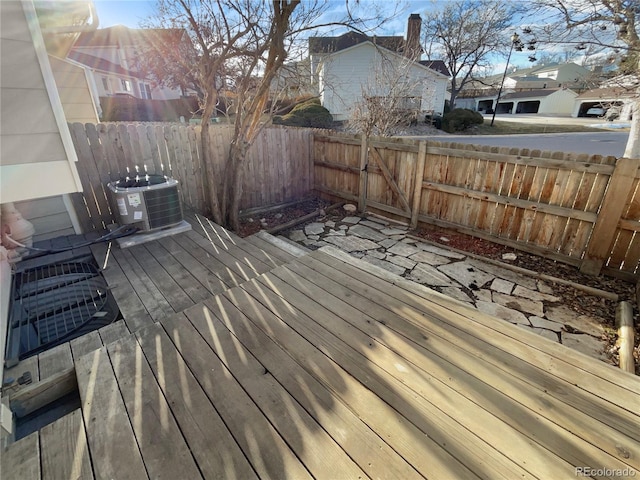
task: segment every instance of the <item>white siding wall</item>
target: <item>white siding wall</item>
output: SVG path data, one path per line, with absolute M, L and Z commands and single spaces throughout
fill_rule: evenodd
M 548 96 L 541 99 L 540 109 L 538 113 L 545 114 L 571 115 L 573 112 L 576 97 L 578 96 L 575 92 L 568 90 L 560 90 Z
M 376 80 L 376 72 L 380 72 L 381 57 L 379 52 L 371 43 L 363 43 L 332 55 L 325 60 L 322 67 L 320 78 L 320 90 L 322 104 L 331 112 L 335 120 L 345 120 L 349 118 L 351 110 L 356 102 L 361 98 L 363 91 L 373 92 L 379 95 L 386 95 L 389 91 L 383 86 L 375 88 L 380 82 Z M 402 64 L 405 60 L 391 54 L 386 56 L 386 60 L 408 75 L 408 84 L 413 86 L 412 96 L 422 97 L 422 110 L 433 110 L 442 114 L 446 92 L 447 79 L 436 74 L 431 74 L 429 70 L 417 65 L 408 68 Z
M 21 213 L 23 217 L 31 222 L 35 229 L 34 242 L 66 235 L 73 235 L 75 232 L 71 219 L 67 210 L 62 196 L 56 196 L 14 203 L 17 210 Z
M 94 105 L 84 69 L 67 61 L 50 56 L 49 57 L 52 69 L 67 122 L 72 123 L 78 122 L 83 123 L 98 123 L 97 113 Z
M 53 78 L 49 66 L 43 43 L 36 26 L 36 37 L 32 38 L 21 1 L 0 1 L 0 41 L 2 49 L 0 75 L 0 99 L 2 106 L 0 114 L 0 203 L 45 197 L 79 191 L 81 187 L 74 164 L 75 154 Z M 33 6 L 29 3 L 26 7 L 33 13 Z M 36 50 L 35 41 L 39 44 L 40 50 Z

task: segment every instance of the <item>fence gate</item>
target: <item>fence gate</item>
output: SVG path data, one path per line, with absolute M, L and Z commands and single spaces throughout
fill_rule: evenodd
M 365 211 L 367 205 L 372 207 L 407 219 L 410 223 L 411 228 L 416 228 L 418 219 L 426 155 L 426 142 L 423 141 L 409 147 L 405 143 L 401 145 L 396 144 L 392 141 L 371 141 L 363 136 L 361 149 L 359 195 L 358 200 L 359 211 Z

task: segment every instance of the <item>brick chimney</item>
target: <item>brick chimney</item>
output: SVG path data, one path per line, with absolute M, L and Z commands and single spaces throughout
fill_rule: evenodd
M 411 14 L 408 19 L 407 34 L 405 44 L 404 55 L 414 60 L 420 60 L 421 54 L 420 38 L 421 30 L 421 18 L 419 14 Z

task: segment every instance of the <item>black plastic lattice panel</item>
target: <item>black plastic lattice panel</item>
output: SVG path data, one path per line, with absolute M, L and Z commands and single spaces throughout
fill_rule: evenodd
M 32 268 L 15 274 L 13 282 L 6 360 L 8 365 L 53 347 L 113 322 L 118 317 L 119 311 L 117 305 L 97 267 L 91 263 L 80 261 L 72 261 Z

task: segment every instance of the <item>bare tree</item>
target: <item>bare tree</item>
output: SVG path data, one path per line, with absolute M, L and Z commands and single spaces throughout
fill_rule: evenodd
M 411 70 L 416 67 L 413 60 L 378 48 L 375 63 L 370 69 L 371 74 L 365 83 L 361 87 L 361 100 L 355 103 L 351 113 L 349 124 L 350 128 L 365 135 L 391 136 L 399 133 L 413 122 L 417 122 L 421 112 L 433 110 L 433 106 L 425 105 L 433 96 L 435 89 L 434 83 L 422 77 L 417 77 Z
M 452 75 L 451 85 L 450 106 L 454 105 L 457 95 L 466 84 L 474 80 L 474 74 L 481 70 L 486 72 L 496 54 L 509 49 L 509 40 L 502 35 L 513 23 L 521 7 L 520 3 L 504 0 L 455 0 L 445 3 L 443 7 L 436 3 L 432 10 L 425 13 L 425 19 L 423 25 L 423 37 L 426 51 L 431 55 L 442 57 Z
M 301 33 L 320 26 L 335 25 L 363 25 L 363 18 L 354 19 L 347 0 L 347 9 L 344 19 L 321 22 L 321 16 L 330 5 L 328 0 L 200 0 L 158 0 L 156 14 L 145 23 L 146 27 L 178 29 L 187 33 L 189 46 L 174 49 L 172 45 L 156 45 L 148 57 L 148 70 L 153 71 L 158 82 L 192 89 L 198 93 L 202 115 L 202 152 L 207 175 L 211 213 L 215 222 L 235 229 L 239 227 L 239 206 L 242 193 L 242 177 L 248 151 L 262 128 L 269 123 L 264 114 L 270 114 L 270 91 L 278 72 L 283 65 L 294 42 Z M 214 178 L 209 153 L 209 122 L 224 94 L 227 111 L 233 121 L 233 136 L 229 154 L 224 168 L 221 188 L 215 186 L 220 182 Z
M 538 28 L 538 36 L 544 43 L 573 45 L 577 50 L 585 50 L 591 45 L 610 48 L 621 53 L 620 73 L 626 76 L 620 81 L 620 86 L 636 92 L 632 107 L 632 119 L 631 130 L 624 154 L 624 157 L 640 159 L 640 39 L 638 17 L 640 13 L 640 3 L 636 0 L 536 0 L 531 4 L 538 7 L 537 16 L 545 19 L 545 24 Z

